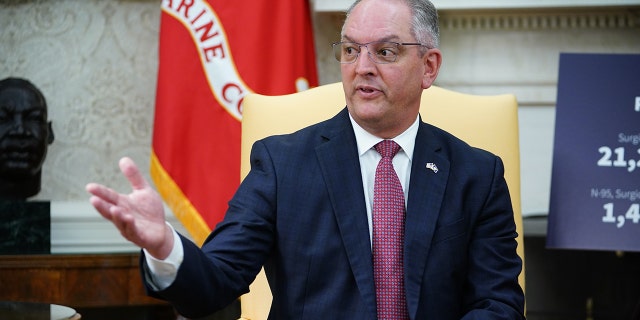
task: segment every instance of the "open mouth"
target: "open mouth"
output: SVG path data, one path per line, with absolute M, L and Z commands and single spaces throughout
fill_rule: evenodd
M 375 88 L 370 86 L 358 86 L 357 89 L 357 91 L 368 94 L 370 94 L 380 91 Z

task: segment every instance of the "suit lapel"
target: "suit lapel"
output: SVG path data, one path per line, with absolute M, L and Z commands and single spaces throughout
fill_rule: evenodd
M 327 130 L 322 137 L 326 140 L 315 149 L 327 187 L 336 218 L 353 274 L 363 299 L 373 315 L 375 315 L 375 293 L 373 275 L 371 248 L 369 237 L 369 231 L 359 160 L 355 138 L 346 108 L 328 122 Z
M 428 125 L 421 122 L 416 139 L 412 164 L 406 217 L 405 236 L 405 281 L 407 296 L 407 303 L 410 315 L 415 318 L 419 303 L 423 277 L 428 255 L 431 245 L 436 223 L 439 215 L 449 174 L 450 162 L 439 152 L 441 148 Z

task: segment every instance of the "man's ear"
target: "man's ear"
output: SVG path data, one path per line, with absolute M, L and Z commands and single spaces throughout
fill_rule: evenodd
M 436 48 L 428 49 L 427 53 L 423 57 L 424 60 L 425 70 L 423 77 L 423 81 L 422 85 L 423 89 L 429 88 L 437 78 L 442 61 L 442 54 L 440 50 Z
M 50 121 L 49 121 L 47 126 L 48 134 L 47 142 L 48 144 L 52 144 L 54 140 L 54 134 L 52 126 L 52 122 Z

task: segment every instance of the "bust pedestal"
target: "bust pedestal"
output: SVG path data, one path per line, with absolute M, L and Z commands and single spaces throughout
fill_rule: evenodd
M 50 202 L 46 201 L 2 200 L 0 200 L 0 254 L 49 254 L 51 251 L 51 225 Z

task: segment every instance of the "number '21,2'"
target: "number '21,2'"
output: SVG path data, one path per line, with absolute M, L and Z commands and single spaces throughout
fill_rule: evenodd
M 625 160 L 625 147 L 620 147 L 616 148 L 612 151 L 610 147 L 602 146 L 598 150 L 602 157 L 598 160 L 597 165 L 601 167 L 620 167 L 622 168 L 627 167 L 627 172 L 632 172 L 637 168 L 635 167 L 640 167 L 640 160 L 637 161 L 633 159 L 628 160 L 630 161 Z M 615 152 L 615 160 L 612 161 L 612 156 Z M 638 149 L 638 153 L 640 154 L 640 149 Z

